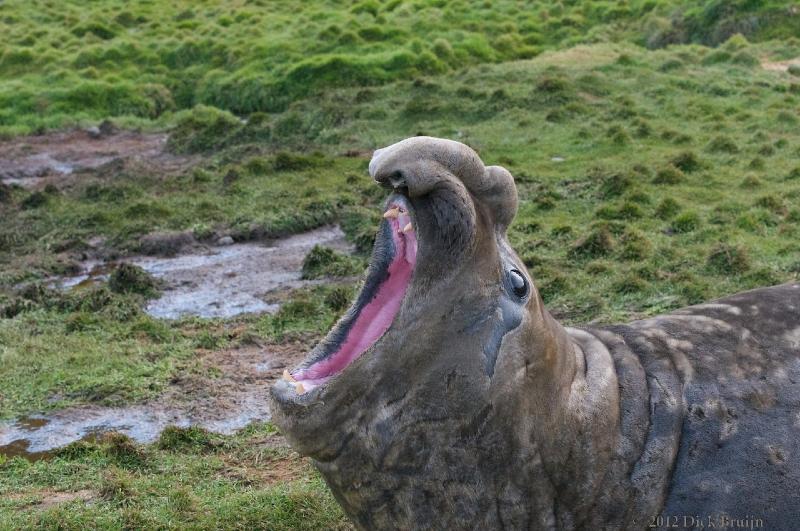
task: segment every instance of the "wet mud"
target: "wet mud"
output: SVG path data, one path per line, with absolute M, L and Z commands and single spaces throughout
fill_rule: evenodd
M 302 265 L 304 258 L 315 245 L 322 245 L 343 252 L 353 252 L 353 246 L 346 241 L 344 234 L 338 226 L 326 226 L 308 232 L 273 241 L 267 244 L 246 243 L 197 249 L 175 257 L 156 257 L 134 256 L 123 260 L 141 267 L 165 284 L 162 296 L 149 302 L 145 310 L 154 317 L 172 319 L 193 316 L 208 318 L 226 318 L 245 313 L 272 313 L 280 308 L 280 292 L 322 282 L 301 280 Z M 92 260 L 82 263 L 83 272 L 76 276 L 57 279 L 52 283 L 63 288 L 70 288 L 106 280 L 111 269 L 110 265 L 100 261 Z
M 0 180 L 6 184 L 16 184 L 26 188 L 34 188 L 48 184 L 60 185 L 69 180 L 72 174 L 112 167 L 117 169 L 127 163 L 142 165 L 161 174 L 168 174 L 191 166 L 196 160 L 192 157 L 178 156 L 165 151 L 168 135 L 163 133 L 142 133 L 112 129 L 104 133 L 96 127 L 89 130 L 76 130 L 55 132 L 39 135 L 20 137 L 0 142 Z
M 198 426 L 215 433 L 231 434 L 253 422 L 269 420 L 268 389 L 285 368 L 300 361 L 309 347 L 307 342 L 298 341 L 290 344 L 274 345 L 256 345 L 207 353 L 198 360 L 199 369 L 175 381 L 164 395 L 153 401 L 122 407 L 89 406 L 69 408 L 44 415 L 32 415 L 15 421 L 0 423 L 0 455 L 35 460 L 51 457 L 54 450 L 79 440 L 90 440 L 110 431 L 122 433 L 141 443 L 153 443 L 167 426 Z M 214 371 L 203 371 L 204 366 Z
M 184 372 L 158 400 L 119 407 L 84 406 L 69 408 L 47 414 L 35 415 L 0 424 L 0 455 L 35 460 L 51 457 L 54 450 L 79 440 L 91 439 L 108 432 L 120 432 L 139 442 L 148 443 L 155 441 L 167 426 L 198 426 L 212 432 L 230 434 L 255 421 L 269 421 L 268 388 L 282 373 L 283 369 L 299 362 L 312 345 L 310 341 L 297 340 L 293 343 L 276 345 L 253 345 L 202 354 L 197 361 L 198 368 Z M 247 243 L 195 248 L 184 254 L 173 257 L 132 256 L 123 260 L 138 265 L 163 282 L 165 286 L 161 297 L 150 301 L 145 310 L 153 316 L 169 319 L 187 316 L 212 317 L 229 317 L 244 313 L 272 312 L 278 309 L 286 291 L 322 282 L 301 280 L 303 259 L 316 244 L 347 252 L 354 250 L 338 226 L 328 226 L 268 243 Z M 65 289 L 78 289 L 90 284 L 107 280 L 116 263 L 89 259 L 82 264 L 84 272 L 76 276 L 53 279 L 52 284 Z

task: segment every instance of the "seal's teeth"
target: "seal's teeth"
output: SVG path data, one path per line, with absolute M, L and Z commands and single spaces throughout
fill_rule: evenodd
M 305 393 L 305 389 L 302 383 L 297 383 L 295 386 L 295 390 L 297 394 L 301 394 Z
M 393 207 L 385 212 L 382 216 L 386 219 L 393 219 L 398 217 L 400 212 L 398 207 Z
M 290 374 L 288 370 L 285 369 L 282 376 L 282 379 L 291 382 L 296 382 L 295 378 Z
M 402 230 L 403 233 L 408 233 L 413 231 L 414 230 L 412 225 L 410 222 L 404 226 Z

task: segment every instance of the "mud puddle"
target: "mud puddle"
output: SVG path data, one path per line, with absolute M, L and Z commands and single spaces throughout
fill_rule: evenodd
M 173 155 L 165 151 L 168 135 L 161 133 L 142 133 L 130 131 L 120 131 L 109 125 L 101 124 L 100 128 L 94 127 L 87 130 L 75 130 L 49 133 L 41 135 L 20 137 L 0 142 L 0 181 L 9 184 L 17 184 L 26 188 L 34 188 L 48 183 L 61 184 L 73 174 L 84 171 L 101 170 L 106 166 L 116 173 L 127 163 L 139 164 L 155 170 L 160 174 L 165 174 L 185 168 L 193 163 L 194 158 Z
M 149 302 L 145 310 L 155 318 L 176 319 L 187 316 L 197 316 L 207 318 L 225 318 L 244 313 L 275 312 L 280 308 L 278 292 L 320 283 L 301 279 L 302 263 L 309 251 L 318 244 L 344 252 L 352 252 L 353 248 L 345 239 L 344 234 L 338 226 L 326 226 L 304 233 L 277 240 L 269 244 L 245 243 L 201 249 L 171 258 L 138 256 L 124 259 L 142 268 L 166 284 L 162 296 Z M 67 288 L 107 279 L 110 265 L 97 261 L 88 261 L 83 264 L 84 274 L 60 279 L 54 284 Z
M 35 460 L 52 457 L 54 450 L 79 440 L 91 440 L 111 431 L 122 433 L 141 443 L 153 443 L 167 426 L 198 426 L 215 433 L 232 434 L 253 422 L 269 420 L 268 393 L 269 387 L 281 374 L 283 369 L 298 362 L 310 346 L 306 343 L 299 342 L 290 344 L 246 347 L 209 353 L 199 360 L 200 367 L 213 368 L 212 376 L 204 375 L 204 371 L 192 371 L 175 381 L 164 395 L 153 401 L 124 407 L 108 407 L 88 406 L 69 408 L 45 415 L 34 415 L 12 422 L 0 423 L 0 455 Z

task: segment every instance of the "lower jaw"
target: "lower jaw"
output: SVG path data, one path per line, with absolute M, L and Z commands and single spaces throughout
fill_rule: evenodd
M 417 238 L 404 202 L 389 202 L 390 207 L 384 217 L 389 226 L 394 246 L 394 254 L 386 272 L 387 276 L 377 288 L 371 300 L 361 307 L 346 336 L 331 353 L 306 368 L 289 373 L 284 373 L 284 378 L 294 383 L 296 392 L 300 394 L 321 386 L 340 373 L 377 342 L 391 326 L 399 312 L 414 271 L 417 255 Z

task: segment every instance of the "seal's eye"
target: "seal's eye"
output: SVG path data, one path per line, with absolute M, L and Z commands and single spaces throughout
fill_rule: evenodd
M 525 277 L 519 270 L 515 269 L 511 269 L 508 274 L 511 286 L 514 293 L 517 297 L 522 298 L 526 296 L 528 292 L 528 283 Z

